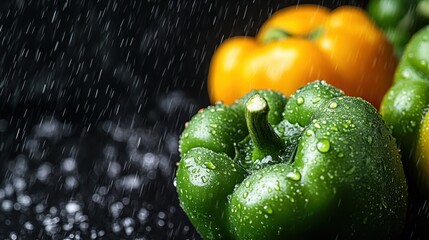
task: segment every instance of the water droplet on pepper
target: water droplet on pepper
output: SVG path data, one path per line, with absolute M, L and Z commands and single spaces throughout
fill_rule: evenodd
M 205 166 L 210 169 L 212 170 L 216 169 L 216 166 L 211 162 L 205 162 Z
M 325 153 L 329 151 L 330 147 L 330 143 L 328 139 L 323 139 L 319 140 L 319 141 L 316 146 L 318 151 L 322 153 Z
M 335 102 L 331 102 L 329 106 L 329 108 L 333 109 L 337 107 L 339 105 Z
M 288 178 L 294 181 L 299 181 L 301 178 L 301 174 L 298 172 L 290 172 L 285 176 Z
M 272 214 L 273 212 L 273 210 L 268 206 L 264 206 L 263 208 L 265 213 L 266 212 L 268 214 Z

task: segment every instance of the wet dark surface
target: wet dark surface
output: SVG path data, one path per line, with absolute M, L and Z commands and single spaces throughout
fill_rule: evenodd
M 18 0 L 0 2 L 0 232 L 1 239 L 200 239 L 178 204 L 174 183 L 176 163 L 179 159 L 177 148 L 178 137 L 186 121 L 199 109 L 209 104 L 205 82 L 211 56 L 219 43 L 230 36 L 255 34 L 259 26 L 277 9 L 303 1 L 151 1 L 113 1 L 31 1 Z M 424 239 L 428 224 L 428 203 L 412 195 L 409 219 L 403 239 Z M 323 5 L 334 7 L 347 3 L 363 6 L 363 1 L 322 1 Z

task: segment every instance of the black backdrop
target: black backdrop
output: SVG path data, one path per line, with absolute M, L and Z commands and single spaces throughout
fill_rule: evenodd
M 174 188 L 174 175 L 178 156 L 177 141 L 184 124 L 198 109 L 209 104 L 206 82 L 210 59 L 217 46 L 226 38 L 238 35 L 254 35 L 260 26 L 276 9 L 300 3 L 315 3 L 333 8 L 345 4 L 364 7 L 367 1 L 237 1 L 218 1 L 106 0 L 51 1 L 43 0 L 10 0 L 0 2 L 0 214 L 0 238 L 20 239 L 84 239 L 93 238 L 114 239 L 125 238 L 148 239 L 200 239 L 178 204 L 177 195 Z M 428 203 L 413 197 L 404 239 L 422 239 L 427 220 Z

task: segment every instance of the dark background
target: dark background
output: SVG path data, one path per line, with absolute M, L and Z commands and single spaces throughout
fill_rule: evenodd
M 254 35 L 263 22 L 275 11 L 286 6 L 301 3 L 316 3 L 333 8 L 345 4 L 365 7 L 366 1 L 201 1 L 126 0 L 88 1 L 9 0 L 0 2 L 0 239 L 122 239 L 200 239 L 179 206 L 174 186 L 174 175 L 179 155 L 177 151 L 177 141 L 184 124 L 197 110 L 209 104 L 206 82 L 210 59 L 217 46 L 228 37 L 239 35 Z M 428 225 L 427 219 L 428 203 L 412 196 L 407 227 L 402 239 L 425 239 L 423 233 Z

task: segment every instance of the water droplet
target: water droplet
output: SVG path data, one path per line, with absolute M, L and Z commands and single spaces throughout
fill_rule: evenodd
M 243 195 L 244 200 L 246 197 L 247 199 L 247 197 L 249 193 L 248 192 L 244 192 Z
M 285 176 L 288 178 L 294 181 L 299 181 L 301 178 L 301 174 L 298 172 L 290 172 Z
M 80 206 L 77 202 L 72 201 L 72 202 L 67 203 L 67 206 L 66 204 L 65 208 L 67 212 L 67 213 L 71 214 L 75 214 L 76 212 L 80 211 L 81 207 Z
M 250 182 L 248 180 L 245 184 L 245 185 L 248 189 L 250 186 Z
M 64 159 L 61 165 L 61 169 L 65 172 L 71 172 L 75 170 L 77 166 L 76 160 L 73 158 L 68 158 Z
M 319 141 L 316 146 L 319 152 L 324 153 L 328 152 L 330 148 L 330 143 L 328 139 L 323 139 L 319 140 Z
M 206 183 L 208 180 L 206 176 L 202 176 L 201 179 L 203 183 Z
M 408 71 L 404 71 L 404 73 L 403 71 L 401 75 L 405 78 L 409 78 L 411 75 Z
M 275 190 L 280 191 L 280 185 L 279 181 L 276 181 L 275 188 Z
M 265 213 L 266 212 L 268 214 L 272 214 L 273 213 L 273 209 L 272 211 L 271 207 L 267 206 L 264 206 L 263 208 Z
M 117 202 L 113 203 L 110 207 L 110 211 L 111 215 L 115 218 L 118 218 L 122 212 L 122 211 L 124 207 L 123 203 L 121 202 Z
M 310 129 L 309 128 L 306 132 L 307 137 L 308 136 L 310 136 L 314 135 L 314 131 L 313 131 Z
M 372 136 L 368 136 L 367 138 L 367 142 L 370 144 L 372 144 L 373 140 Z
M 209 161 L 210 162 L 205 162 L 205 166 L 208 168 L 212 170 L 216 169 L 216 167 L 213 163 Z
M 311 102 L 314 104 L 318 103 L 321 99 L 322 98 L 318 97 L 316 98 Z
M 19 204 L 20 204 L 25 207 L 29 207 L 31 205 L 32 201 L 31 197 L 27 195 L 19 195 L 17 198 Z
M 3 200 L 1 204 L 1 207 L 2 211 L 7 212 L 8 212 L 12 211 L 13 207 L 13 202 L 9 200 Z
M 340 158 L 344 157 L 344 154 L 340 152 L 340 154 L 339 152 L 337 156 Z
M 339 105 L 335 102 L 331 102 L 329 106 L 329 108 L 333 109 L 337 107 Z
M 315 123 L 314 126 L 318 129 L 322 128 L 320 127 L 322 126 L 318 123 Z
M 34 225 L 30 222 L 26 221 L 28 222 L 25 222 L 24 226 L 26 230 L 30 231 L 34 230 Z
M 305 101 L 304 98 L 300 97 L 299 98 L 298 97 L 296 101 L 298 105 L 302 105 L 304 102 Z

